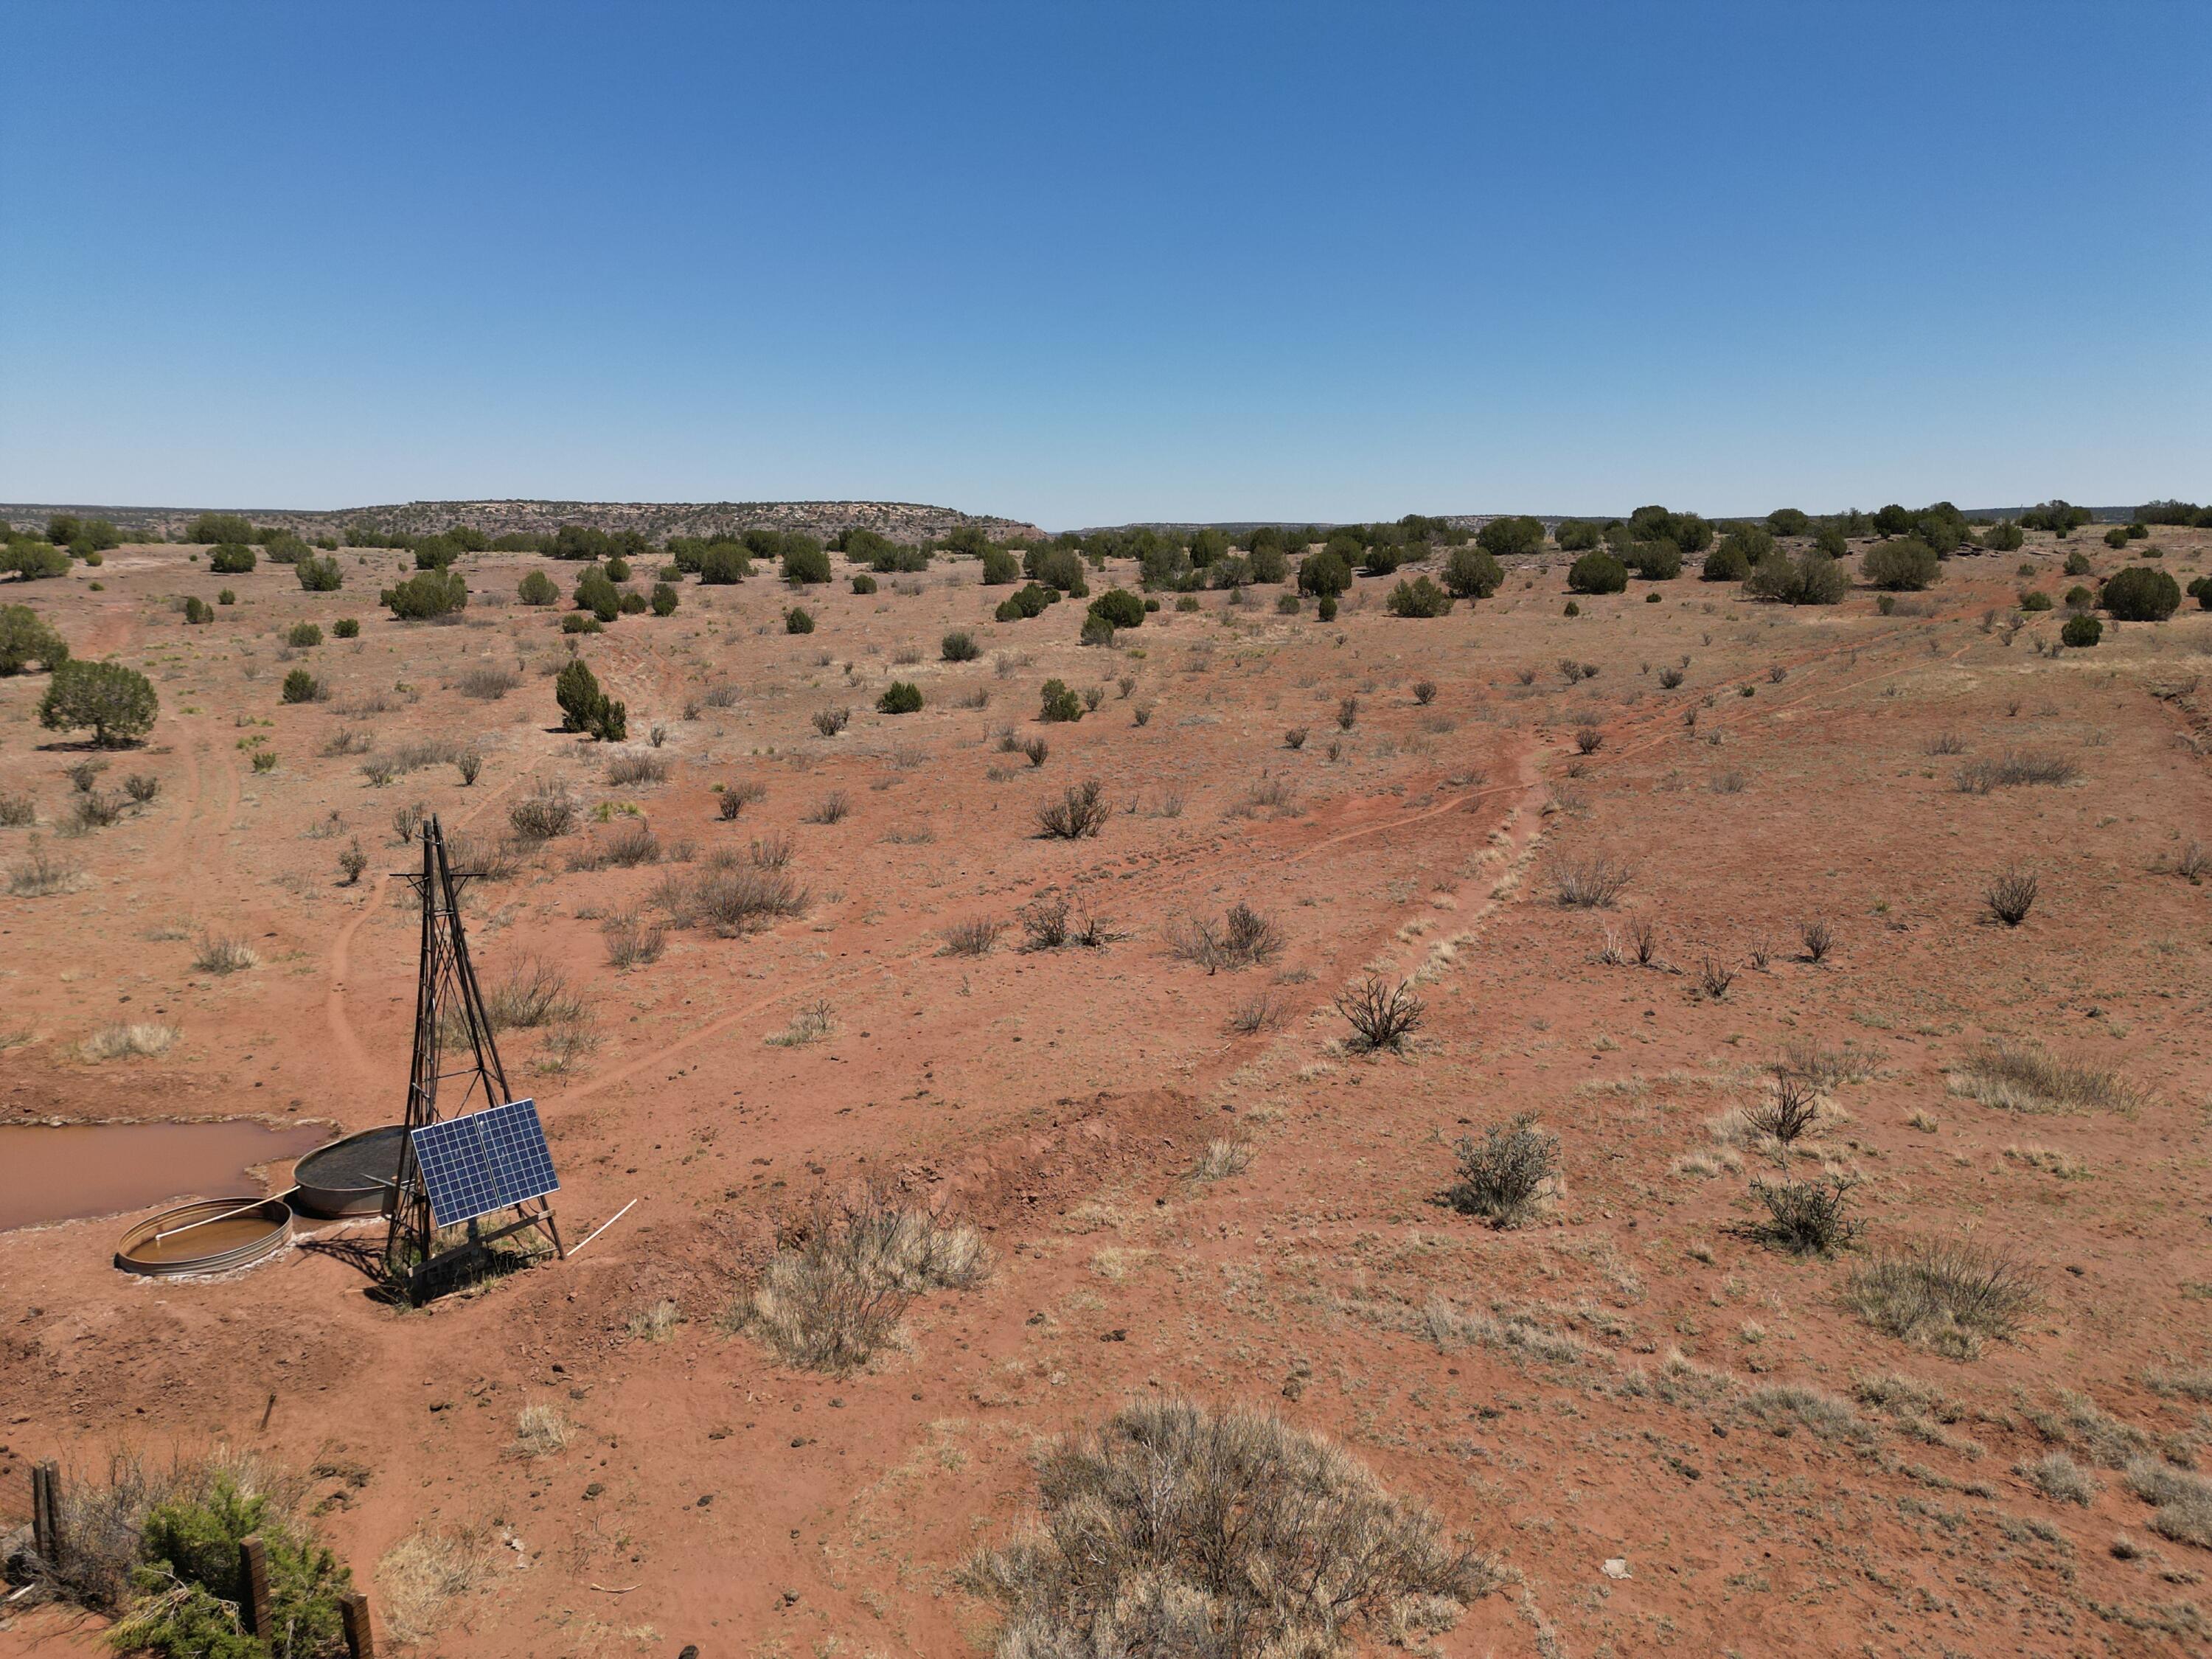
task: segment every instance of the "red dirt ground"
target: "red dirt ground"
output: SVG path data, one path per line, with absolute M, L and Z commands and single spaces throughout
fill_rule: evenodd
M 1563 617 L 1563 560 L 1513 571 L 1499 595 L 1430 622 L 1390 618 L 1367 580 L 1334 625 L 1209 593 L 1196 615 L 1163 609 L 1111 653 L 1075 645 L 1079 605 L 1000 625 L 969 563 L 806 595 L 819 630 L 786 635 L 780 583 L 683 591 L 675 617 L 626 617 L 582 653 L 629 708 L 633 750 L 664 725 L 666 782 L 611 787 L 604 750 L 555 731 L 556 614 L 500 603 L 532 559 L 480 556 L 462 625 L 398 625 L 372 603 L 403 556 L 348 553 L 342 593 L 306 595 L 283 566 L 217 581 L 177 548 L 138 548 L 21 591 L 74 644 L 144 668 L 163 699 L 152 744 L 111 768 L 159 775 L 160 798 L 114 828 L 62 838 L 70 762 L 33 718 L 42 677 L 0 681 L 0 787 L 36 795 L 41 827 L 0 830 L 0 866 L 40 835 L 85 872 L 73 894 L 0 900 L 0 1122 L 246 1115 L 371 1127 L 403 1109 L 416 945 L 392 811 L 419 800 L 486 842 L 533 783 L 556 778 L 704 851 L 788 835 L 806 915 L 738 940 L 674 928 L 657 964 L 611 969 L 599 921 L 640 908 L 664 870 L 569 870 L 587 824 L 471 894 L 471 942 L 487 981 L 541 955 L 586 999 L 598 1044 L 564 1070 L 532 1031 L 502 1038 L 509 1073 L 544 1110 L 570 1241 L 640 1200 L 583 1254 L 410 1312 L 381 1306 L 343 1253 L 307 1249 L 217 1282 L 144 1283 L 108 1265 L 124 1217 L 0 1234 L 0 1526 L 27 1514 L 29 1462 L 230 1442 L 326 1469 L 325 1533 L 376 1600 L 384 1553 L 422 1525 L 489 1528 L 500 1566 L 416 1650 L 446 1654 L 958 1654 L 988 1650 L 996 1619 L 953 1575 L 1031 1511 L 1035 1449 L 1154 1390 L 1263 1405 L 1336 1439 L 1514 1575 L 1434 1644 L 1444 1654 L 2203 1652 L 2206 1549 L 2160 1535 L 2118 1473 L 2074 1443 L 2096 1487 L 2087 1505 L 2049 1499 L 2016 1470 L 2049 1450 L 2059 1391 L 2078 1391 L 2173 1459 L 2212 1466 L 2212 1365 L 2211 894 L 2171 867 L 2212 825 L 2212 616 L 2196 609 L 2051 657 L 2063 608 L 2009 641 L 1983 621 L 2026 585 L 2058 592 L 2064 547 L 2036 535 L 2025 555 L 1965 558 L 1887 617 L 1864 590 L 1832 610 L 1759 606 L 1730 585 L 1639 584 Z M 722 1322 L 782 1214 L 866 1178 L 927 1197 L 985 1229 L 997 1268 L 981 1288 L 918 1301 L 899 1352 L 843 1378 L 795 1372 Z M 1820 1139 L 1869 1223 L 1849 1256 L 1797 1259 L 1746 1236 L 1759 1158 L 1718 1146 L 1706 1121 L 1758 1097 L 1760 1069 L 1797 1042 L 1856 1052 Z M 1840 1298 L 1854 1260 L 1962 1231 L 2033 1271 L 2041 1300 L 2017 1334 L 1966 1362 L 1871 1329 Z M 1499 1232 L 1443 1205 L 1455 1140 L 1528 1110 L 1561 1139 L 1564 1190 L 1534 1225 Z M 1950 1092 L 1947 1074 L 1999 1037 L 2117 1072 L 2140 1097 L 2124 1107 L 2030 1115 Z M 1118 935 L 1105 950 L 947 955 L 944 929 L 1063 891 Z M 1427 1018 L 1406 1058 L 1347 1055 L 1333 995 L 1368 970 L 1417 979 Z M 1289 945 L 1275 966 L 1210 975 L 1168 951 L 1170 924 L 1245 900 L 1278 921 Z M 487 757 L 473 788 L 439 764 L 378 787 L 326 747 L 341 727 L 374 732 L 377 751 L 460 735 Z M 1097 841 L 1036 839 L 1038 800 L 1095 776 L 1117 810 Z M 2078 783 L 1961 793 L 1957 767 L 2015 750 L 2064 754 Z M 362 636 L 300 652 L 331 700 L 280 707 L 283 629 L 346 614 Z M 46 1608 L 0 1628 L 0 1654 L 93 1651 L 90 1627 Z M 1553 874 L 1596 853 L 1632 869 L 1613 911 L 1563 908 Z M 173 1026 L 164 1056 L 93 1064 L 75 1045 L 121 1019 Z M 2019 929 L 1985 918 L 1983 888 L 2014 862 L 2039 872 L 2039 901 Z M 1650 915 L 1669 972 L 1601 963 L 1605 933 Z M 556 1404 L 577 1434 L 551 1457 L 520 1455 L 517 1412 Z M 1036 723 L 1047 676 L 1108 689 L 1079 725 Z M 203 932 L 248 940 L 260 965 L 222 978 L 191 967 Z M 1212 1139 L 1248 1141 L 1250 1169 L 1210 1182 L 1189 1172 Z M 228 584 L 240 603 L 186 629 L 168 600 Z M 458 689 L 468 669 L 521 665 L 520 686 L 491 702 Z M 2181 580 L 2203 571 L 2212 535 L 2160 534 Z M 1820 915 L 1841 937 L 1826 963 L 1798 960 L 1799 923 Z M 767 1042 L 820 1001 L 834 1024 L 819 1042 Z M 723 823 L 711 786 L 750 781 L 767 794 Z M 891 678 L 921 685 L 921 714 L 872 712 Z M 1039 769 L 992 740 L 1004 725 L 1051 743 Z M 936 659 L 952 626 L 975 632 L 981 661 Z M 357 836 L 371 875 L 341 886 L 335 857 Z M 1723 1000 L 1698 988 L 1706 957 L 1739 969 Z M 1425 1309 L 1500 1321 L 1462 1340 Z M 682 1319 L 659 1340 L 637 1316 L 667 1298 Z M 823 739 L 811 714 L 842 703 L 852 727 Z M 1273 1018 L 1241 1036 L 1231 1016 L 1266 996 Z M 1895 1407 L 1897 1375 L 1943 1397 Z M 805 821 L 836 791 L 849 816 Z

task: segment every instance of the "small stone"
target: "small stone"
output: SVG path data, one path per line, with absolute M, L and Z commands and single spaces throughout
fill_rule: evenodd
M 1632 1577 L 1626 1560 L 1621 1557 L 1606 1559 L 1601 1565 L 1601 1570 L 1606 1576 L 1614 1580 L 1627 1580 Z

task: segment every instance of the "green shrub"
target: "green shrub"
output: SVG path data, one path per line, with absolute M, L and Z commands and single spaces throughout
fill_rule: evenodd
M 921 711 L 923 706 L 923 696 L 918 686 L 911 683 L 894 681 L 880 696 L 877 703 L 878 712 L 886 714 L 901 714 Z
M 1447 555 L 1443 571 L 1445 586 L 1454 597 L 1471 599 L 1486 598 L 1496 592 L 1504 577 L 1498 559 L 1484 548 L 1463 544 L 1455 548 Z
M 343 578 L 342 568 L 334 557 L 309 554 L 297 561 L 295 566 L 296 577 L 302 590 L 319 592 L 337 591 L 343 586 Z
M 1821 525 L 1814 535 L 1814 548 L 1831 559 L 1839 560 L 1847 556 L 1850 546 L 1844 532 L 1838 526 L 1830 523 Z
M 521 603 L 527 606 L 540 607 L 550 605 L 556 602 L 558 596 L 557 586 L 543 570 L 532 569 L 524 574 L 518 585 L 518 596 Z
M 700 555 L 698 561 L 698 575 L 702 585 L 738 585 L 750 575 L 750 556 L 744 544 L 729 542 L 718 542 L 708 545 Z
M 939 646 L 943 661 L 957 663 L 975 660 L 980 654 L 980 647 L 970 634 L 964 630 L 953 630 L 944 636 Z
M 358 620 L 351 617 L 343 617 L 337 620 L 332 626 L 333 635 L 339 639 L 352 639 L 359 636 L 360 626 Z
M 1680 576 L 1683 562 L 1681 550 L 1672 540 L 1660 539 L 1632 543 L 1622 556 L 1623 562 L 1638 575 L 1650 580 L 1669 580 Z
M 566 635 L 604 633 L 604 626 L 594 615 L 582 611 L 569 611 L 561 617 L 561 632 Z
M 299 704 L 320 701 L 323 696 L 322 687 L 314 676 L 305 669 L 294 669 L 289 672 L 282 686 L 281 699 L 284 704 Z
M 1498 561 L 1510 556 L 1529 556 L 1541 552 L 1545 540 L 1545 530 L 1540 521 L 1532 517 L 1520 516 L 1493 519 L 1477 532 L 1476 543 L 1480 550 Z
M 1628 578 L 1627 567 L 1620 561 L 1604 550 L 1592 550 L 1576 559 L 1568 574 L 1569 590 L 1578 594 L 1614 593 L 1625 591 Z
M 2202 609 L 2212 611 L 2212 577 L 2200 577 L 2191 582 L 2186 591 L 2189 595 L 2197 599 Z
M 1850 589 L 1850 578 L 1840 564 L 1815 548 L 1808 550 L 1793 561 L 1778 546 L 1759 562 L 1744 582 L 1747 596 L 1794 605 L 1828 605 L 1838 603 Z
M 248 520 L 236 514 L 203 513 L 191 520 L 183 538 L 189 544 L 208 544 L 250 543 L 254 538 L 254 528 Z
M 578 579 L 574 593 L 574 605 L 576 609 L 589 611 L 603 623 L 613 622 L 621 613 L 623 594 L 600 567 L 586 567 Z
M 0 552 L 0 572 L 11 572 L 23 581 L 65 576 L 70 567 L 70 558 L 64 550 L 40 542 L 10 540 Z
M 1700 568 L 1700 580 L 1706 581 L 1742 581 L 1752 574 L 1755 565 L 1747 556 L 1744 544 L 1737 536 L 1732 534 L 1722 541 L 1705 556 Z
M 851 579 L 851 591 L 857 595 L 867 595 L 878 592 L 878 585 L 873 576 L 866 573 L 856 573 Z
M 1424 574 L 1409 582 L 1402 580 L 1396 584 L 1385 604 L 1391 615 L 1402 617 L 1436 617 L 1449 614 L 1455 602 L 1451 595 Z
M 563 731 L 586 733 L 599 742 L 620 742 L 626 739 L 626 705 L 606 696 L 588 665 L 580 658 L 573 659 L 562 668 L 556 681 L 556 702 L 563 713 Z
M 1060 598 L 1058 591 L 1031 581 L 1001 602 L 994 611 L 994 619 L 1002 622 L 1017 621 L 1036 617 Z
M 1090 593 L 1082 558 L 1066 548 L 1049 548 L 1034 550 L 1029 559 L 1030 574 L 1035 581 L 1074 598 L 1085 598 Z
M 1079 721 L 1085 712 L 1081 698 L 1057 678 L 1047 680 L 1042 690 L 1039 720 L 1048 723 Z
M 186 625 L 198 625 L 211 623 L 215 611 L 204 600 L 195 596 L 188 596 L 184 602 L 183 615 Z
M 2017 551 L 2024 544 L 2025 534 L 2018 525 L 2009 520 L 2002 520 L 1985 532 L 1982 538 L 1982 544 L 1990 550 L 2002 553 Z
M 0 677 L 11 677 L 23 672 L 33 661 L 47 672 L 69 658 L 69 648 L 64 641 L 27 605 L 0 605 Z
M 464 550 L 457 542 L 444 535 L 430 535 L 416 542 L 412 548 L 414 563 L 418 571 L 444 570 L 454 563 Z
M 629 563 L 626 559 L 617 556 L 609 559 L 605 565 L 605 574 L 610 581 L 619 584 L 629 580 L 632 574 Z
M 994 546 L 987 546 L 981 555 L 982 586 L 1008 586 L 1019 579 L 1021 573 L 1020 561 L 1008 550 Z
M 1324 596 L 1319 599 L 1316 607 L 1316 618 L 1324 623 L 1334 622 L 1338 613 L 1338 601 L 1334 596 Z
M 1088 608 L 1090 616 L 1105 622 L 1112 629 L 1132 629 L 1142 624 L 1146 614 L 1142 597 L 1133 591 L 1119 587 L 1110 589 L 1091 600 Z
M 118 747 L 143 737 L 153 726 L 158 713 L 158 698 L 152 684 L 144 675 L 120 665 L 71 659 L 56 663 L 38 712 L 41 725 L 50 730 L 64 731 L 91 727 L 96 747 Z
M 2018 606 L 2022 611 L 2033 612 L 2047 611 L 2054 608 L 2054 601 L 2049 592 L 2039 590 L 2026 590 L 2019 595 Z
M 787 633 L 790 635 L 811 634 L 815 629 L 815 620 L 804 608 L 793 607 L 786 612 L 784 620 Z
M 2094 609 L 2096 597 L 2088 587 L 2077 584 L 2069 587 L 2063 598 L 2069 611 L 2078 613 Z
M 620 592 L 617 608 L 620 615 L 639 615 L 646 613 L 651 606 L 648 597 L 633 591 Z
M 1376 576 L 1389 576 L 1394 574 L 1407 557 L 1406 549 L 1396 544 L 1379 541 L 1364 548 L 1360 562 L 1362 569 L 1368 574 Z
M 1872 587 L 1893 591 L 1923 591 L 1940 579 L 1940 561 L 1935 550 L 1916 535 L 1881 542 L 1867 552 L 1862 563 L 1862 574 Z
M 782 553 L 781 572 L 783 580 L 792 585 L 801 586 L 827 583 L 832 577 L 831 563 L 827 551 L 810 537 L 794 534 L 787 538 Z
M 212 573 L 221 574 L 247 574 L 255 569 L 257 556 L 252 546 L 240 543 L 228 543 L 214 547 L 210 553 L 209 567 Z
M 1559 521 L 1554 532 L 1554 541 L 1562 550 L 1579 553 L 1598 548 L 1603 537 L 1601 527 L 1593 521 L 1569 519 Z
M 264 1496 L 243 1494 L 228 1473 L 218 1475 L 204 1496 L 179 1492 L 148 1510 L 140 1531 L 130 1585 L 136 1596 L 107 1633 L 112 1646 L 171 1659 L 266 1659 L 272 1654 L 329 1656 L 344 1651 L 340 1603 L 351 1589 L 350 1573 L 329 1551 L 298 1536 Z M 239 1612 L 243 1595 L 240 1545 L 250 1535 L 259 1535 L 267 1574 L 271 1626 L 283 1635 L 282 1644 L 246 1634 Z
M 657 581 L 651 589 L 649 605 L 652 614 L 659 617 L 666 617 L 674 614 L 680 602 L 678 589 L 666 581 Z
M 294 625 L 287 634 L 287 644 L 295 648 L 311 648 L 323 644 L 323 635 L 319 625 L 312 622 L 302 622 Z
M 216 602 L 219 606 L 230 606 L 236 603 L 236 593 L 229 587 L 224 587 L 218 592 Z
M 2115 550 L 2124 549 L 2130 538 L 2124 526 L 2113 526 L 2106 532 L 2104 539 L 2107 546 Z
M 1286 556 L 1279 544 L 1251 549 L 1245 562 L 1250 581 L 1256 584 L 1279 584 L 1287 580 L 1288 568 Z
M 2136 566 L 2118 572 L 2101 586 L 2099 604 L 2117 620 L 2160 621 L 2171 617 L 2179 605 L 2182 592 L 2174 577 L 2164 571 Z
M 2073 577 L 2085 576 L 2092 574 L 2093 565 L 2088 556 L 2077 549 L 2069 551 L 2064 562 L 2064 574 Z
M 1343 556 L 1333 545 L 1305 556 L 1298 564 L 1297 584 L 1300 592 L 1323 598 L 1333 598 L 1346 592 L 1352 582 L 1351 566 Z
M 1278 615 L 1295 616 L 1300 613 L 1300 601 L 1294 592 L 1285 592 L 1279 596 L 1276 605 Z
M 1765 527 L 1774 537 L 1798 537 L 1806 534 L 1812 523 L 1808 514 L 1796 508 L 1782 508 L 1767 514 Z
M 2082 613 L 2070 617 L 2061 629 L 2061 639 L 2063 645 L 2074 648 L 2086 648 L 2096 646 L 2100 641 L 2103 628 L 2101 621 L 2094 615 Z
M 468 598 L 465 581 L 458 571 L 418 572 L 399 586 L 383 591 L 380 599 L 398 620 L 430 620 L 451 615 L 465 608 Z

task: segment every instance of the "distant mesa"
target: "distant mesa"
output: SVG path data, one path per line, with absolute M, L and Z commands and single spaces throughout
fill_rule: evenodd
M 1037 526 L 1018 520 L 921 504 L 872 501 L 672 503 L 528 500 L 420 501 L 314 511 L 242 507 L 127 507 L 93 504 L 10 504 L 0 507 L 0 518 L 27 529 L 40 527 L 58 512 L 106 518 L 127 538 L 173 538 L 203 511 L 236 511 L 258 526 L 289 530 L 305 538 L 339 535 L 347 526 L 367 524 L 382 532 L 428 536 L 465 522 L 494 537 L 514 532 L 551 532 L 568 523 L 605 531 L 637 530 L 656 544 L 672 536 L 698 537 L 757 528 L 806 532 L 826 538 L 844 529 L 867 528 L 901 544 L 941 538 L 963 526 L 979 526 L 994 541 L 1044 536 Z

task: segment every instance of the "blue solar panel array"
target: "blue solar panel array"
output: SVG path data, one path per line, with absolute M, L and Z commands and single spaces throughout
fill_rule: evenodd
M 525 1099 L 415 1129 L 412 1133 L 415 1152 L 438 1225 L 450 1225 L 559 1190 L 559 1186 L 533 1099 Z

